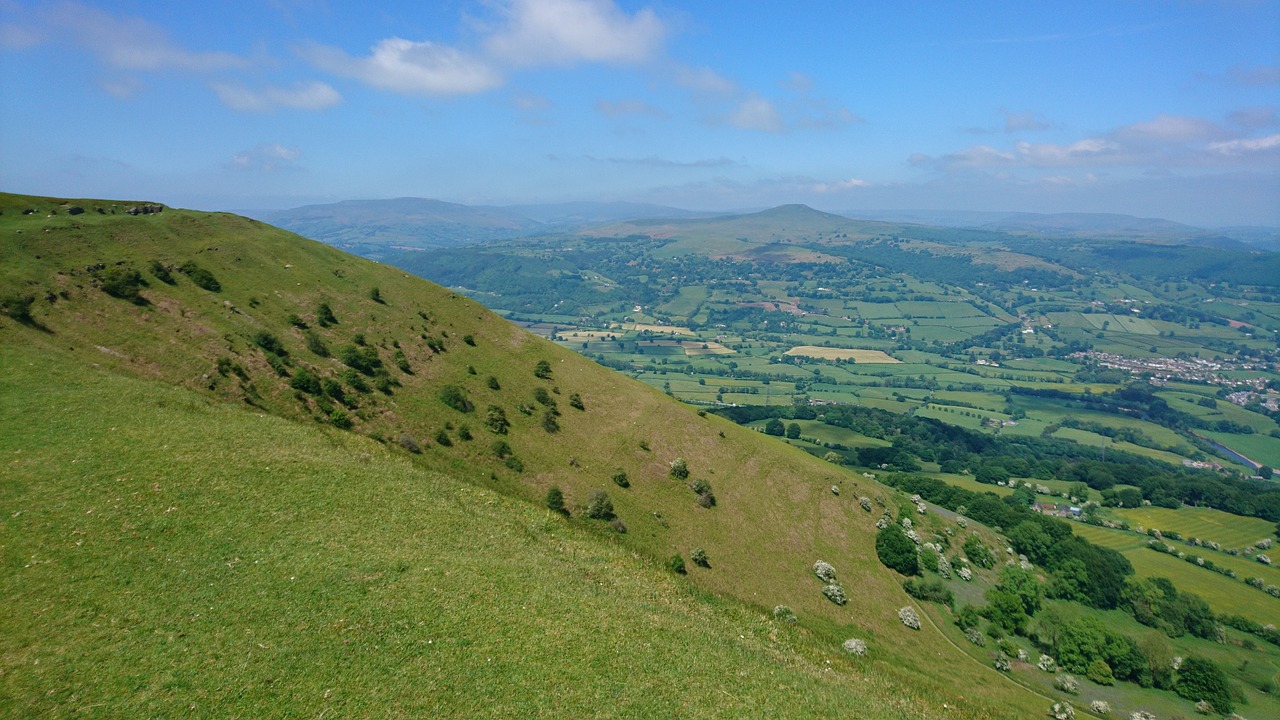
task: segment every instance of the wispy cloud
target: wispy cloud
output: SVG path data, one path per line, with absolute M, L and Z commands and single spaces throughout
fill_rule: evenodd
M 277 143 L 264 143 L 252 149 L 239 152 L 233 155 L 226 166 L 232 169 L 242 171 L 271 172 L 298 170 L 296 160 L 301 157 L 301 152 L 298 148 L 290 147 Z
M 328 84 L 317 81 L 301 83 L 289 88 L 268 86 L 257 89 L 252 89 L 241 83 L 232 81 L 223 81 L 210 83 L 220 100 L 229 107 L 237 111 L 265 113 L 274 111 L 281 108 L 320 110 L 339 104 L 342 100 L 341 95 Z
M 871 187 L 872 183 L 863 179 L 853 178 L 831 182 L 821 182 L 815 183 L 812 187 L 812 191 L 817 193 L 824 194 L 839 192 Z
M 88 50 L 96 55 L 109 67 L 120 70 L 143 71 L 177 70 L 203 73 L 229 69 L 243 69 L 252 65 L 249 59 L 231 53 L 190 50 L 172 41 L 163 29 L 141 18 L 121 18 L 87 5 L 69 2 L 56 4 L 42 13 L 39 36 L 54 42 L 63 42 Z
M 1280 149 L 1280 134 L 1273 134 L 1266 137 L 1213 142 L 1207 146 L 1210 151 L 1230 156 L 1238 156 L 1265 153 L 1277 153 Z
M 779 133 L 784 131 L 786 126 L 781 113 L 777 109 L 770 101 L 756 94 L 752 93 L 739 103 L 726 117 L 726 122 L 731 126 L 742 129 L 755 130 L 772 133 Z
M 447 46 L 427 41 L 419 42 L 394 37 L 379 41 L 372 47 L 369 56 L 352 57 L 340 49 L 316 44 L 299 45 L 298 53 L 319 68 L 337 75 L 353 78 L 376 88 L 407 94 L 450 95 L 478 93 L 501 85 L 504 79 L 491 64 L 481 57 Z
M 514 66 L 569 64 L 580 62 L 643 63 L 653 58 L 661 48 L 666 32 L 664 24 L 652 9 L 645 8 L 630 16 L 609 0 L 513 0 L 500 9 L 506 23 L 485 41 L 485 48 L 491 57 Z
M 914 154 L 908 159 L 912 165 L 948 172 L 1001 168 L 1126 167 L 1151 171 L 1180 167 L 1228 166 L 1242 162 L 1250 162 L 1275 151 L 1280 142 L 1280 135 L 1253 137 L 1250 132 L 1275 122 L 1274 109 L 1252 109 L 1235 118 L 1235 127 L 1229 127 L 1206 118 L 1163 114 L 1149 120 L 1122 126 L 1106 133 L 1065 143 L 1037 143 L 1018 141 L 1010 148 L 1004 149 L 985 144 L 975 145 L 936 157 L 923 154 Z
M 431 41 L 389 37 L 374 44 L 367 55 L 354 57 L 340 48 L 314 43 L 299 45 L 298 54 L 322 70 L 357 80 L 376 88 L 404 94 L 459 95 L 480 93 L 504 85 L 511 70 L 528 67 L 590 63 L 641 64 L 659 55 L 667 30 L 655 12 L 647 8 L 628 15 L 609 0 L 508 0 L 489 4 L 496 11 L 496 20 L 478 24 L 480 37 L 474 47 L 462 47 Z
M 1005 117 L 1004 132 L 1009 133 L 1028 131 L 1037 131 L 1049 128 L 1050 124 L 1046 119 L 1034 112 L 1015 112 L 1002 108 L 999 112 Z
M 651 156 L 635 158 L 620 157 L 598 158 L 587 156 L 591 160 L 606 162 L 614 164 L 635 165 L 670 168 L 715 168 L 737 166 L 738 162 L 725 157 L 707 158 L 690 161 L 680 161 Z

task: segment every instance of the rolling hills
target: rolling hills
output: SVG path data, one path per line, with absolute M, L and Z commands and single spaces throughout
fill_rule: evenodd
M 899 623 L 898 608 L 915 604 L 873 550 L 876 515 L 858 506 L 863 495 L 894 509 L 907 502 L 897 492 L 720 418 L 701 415 L 658 392 L 512 326 L 472 300 L 405 274 L 245 218 L 132 203 L 0 195 L 0 286 L 4 301 L 0 445 L 5 455 L 0 538 L 4 551 L 0 700 L 24 714 L 152 715 L 318 714 L 440 716 L 677 714 L 693 716 L 1028 717 L 1042 714 L 1050 702 L 960 650 L 927 609 L 920 631 Z M 849 593 L 846 605 L 829 603 L 811 569 L 819 558 L 833 564 Z M 673 554 L 691 558 L 697 547 L 709 561 L 678 578 L 664 569 Z M 553 485 L 567 497 L 568 518 L 539 507 Z M 840 648 L 850 636 L 867 640 L 869 655 L 852 658 Z M 589 519 L 597 490 L 606 490 L 614 510 Z M 953 521 L 933 512 L 920 525 L 941 533 Z M 778 604 L 795 610 L 797 625 L 773 617 Z M 675 460 L 684 459 L 689 477 L 672 479 Z

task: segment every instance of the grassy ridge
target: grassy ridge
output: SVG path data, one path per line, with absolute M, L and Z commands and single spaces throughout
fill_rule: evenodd
M 281 716 L 635 716 L 848 715 L 866 718 L 940 716 L 935 700 L 897 688 L 813 642 L 812 637 L 731 603 L 711 600 L 611 543 L 600 543 L 547 511 L 429 472 L 369 440 L 239 410 L 180 391 L 8 349 L 0 353 L 0 450 L 6 459 L 0 491 L 4 618 L 0 623 L 0 703 L 18 716 L 56 715 L 184 717 Z M 100 410 L 122 402 L 132 408 L 128 418 L 107 417 Z
M 519 714 L 561 714 L 560 694 L 574 714 L 609 714 L 591 704 L 610 694 L 634 698 L 634 712 L 779 715 L 873 708 L 867 716 L 1022 717 L 1043 712 L 1043 701 L 972 662 L 949 666 L 957 651 L 935 632 L 904 629 L 895 613 L 909 600 L 872 550 L 873 516 L 857 507 L 858 494 L 893 496 L 890 491 L 720 418 L 699 416 L 668 398 L 515 328 L 471 301 L 436 286 L 239 217 L 168 209 L 154 216 L 44 214 L 56 200 L 0 197 L 0 287 L 36 297 L 28 325 L 0 319 L 4 345 L 24 348 L 3 357 L 13 391 L 4 393 L 7 452 L 34 458 L 6 468 L 6 506 L 22 506 L 4 514 L 7 597 L 22 593 L 25 611 L 10 615 L 5 654 L 20 665 L 46 652 L 65 659 L 63 682 L 5 672 L 13 701 L 37 709 L 49 689 L 72 688 L 59 702 L 74 709 L 89 695 L 133 703 L 104 714 L 164 714 L 189 697 L 231 708 L 263 707 L 269 688 L 292 687 L 304 708 L 328 677 L 361 677 L 368 694 L 343 714 L 383 714 L 406 703 L 406 714 L 472 714 L 485 696 L 530 695 Z M 657 583 L 643 566 L 704 547 L 712 569 L 692 568 L 690 583 L 735 608 L 700 647 L 676 625 L 658 638 L 637 630 L 584 631 L 610 610 L 571 607 L 614 583 Z M 334 351 L 362 336 L 387 365 L 388 392 L 347 390 L 355 432 L 382 444 L 324 427 L 330 417 L 316 396 L 292 389 L 252 338 L 264 330 L 281 340 L 294 377 L 303 368 L 329 381 L 345 378 L 342 362 L 311 351 L 293 315 Z M 747 668 L 741 706 L 686 698 L 687 690 L 739 672 L 732 640 L 774 635 L 763 618 L 776 603 L 796 609 L 810 656 L 790 680 Z M 797 698 L 827 681 L 802 679 L 820 658 L 840 658 L 839 642 L 864 636 L 874 648 L 860 680 L 824 699 Z M 538 502 L 552 484 L 564 489 L 576 529 L 601 535 L 602 543 L 563 539 L 558 520 L 509 496 Z M 143 305 L 105 295 L 98 267 L 122 264 L 144 273 Z M 152 259 L 172 267 L 194 260 L 220 280 L 222 289 L 210 292 L 178 274 L 172 286 L 146 272 Z M 851 598 L 844 608 L 827 602 L 809 568 L 819 557 L 835 564 Z M 590 491 L 608 488 L 626 535 L 580 517 Z M 422 628 L 448 627 L 466 641 L 435 665 L 421 658 Z M 701 508 L 691 488 L 666 476 L 676 456 L 715 489 L 717 507 Z M 622 592 L 642 619 L 674 602 L 644 588 Z M 124 670 L 90 684 L 86 678 L 119 645 L 128 652 Z M 82 565 L 72 549 L 79 530 L 109 536 Z M 512 427 L 499 438 L 483 427 L 487 406 L 502 407 Z M 546 431 L 537 389 L 559 404 L 558 431 Z M 444 385 L 456 385 L 475 409 L 455 410 L 439 400 Z M 65 596 L 58 619 L 42 617 L 39 597 Z M 524 470 L 511 469 L 489 445 L 507 441 Z M 252 404 L 263 417 L 209 404 L 196 397 Z M 572 687 L 597 674 L 614 680 L 606 691 Z M 672 669 L 647 685 L 629 680 L 665 663 Z M 329 303 L 339 323 L 321 328 L 316 307 Z M 546 551 L 525 560 L 515 548 L 528 542 Z M 219 372 L 219 357 L 241 368 L 245 377 Z M 619 467 L 631 478 L 625 491 L 609 480 Z M 67 404 L 41 425 L 27 417 Z M 412 456 L 397 439 L 407 434 L 422 451 Z M 532 620 L 521 597 L 542 597 Z M 552 367 L 546 380 L 532 372 L 541 359 Z M 13 210 L 36 203 L 42 213 L 24 217 Z M 678 696 L 652 686 L 685 682 Z M 59 572 L 37 578 L 25 565 Z M 569 570 L 548 567 L 568 554 Z M 403 351 L 408 371 L 389 361 Z

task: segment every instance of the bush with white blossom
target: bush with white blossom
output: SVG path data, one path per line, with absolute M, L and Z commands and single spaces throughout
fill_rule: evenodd
M 877 529 L 882 530 L 890 524 L 890 520 L 885 516 L 880 517 L 875 524 Z
M 1156 720 L 1156 716 L 1150 712 L 1144 711 L 1136 711 L 1130 715 L 1130 720 Z
M 1110 713 L 1110 706 L 1108 702 L 1103 700 L 1093 700 L 1090 705 L 1090 709 L 1093 713 L 1101 715 L 1106 715 Z
M 826 585 L 823 589 L 823 593 L 829 600 L 838 605 L 842 605 L 846 604 L 847 600 L 844 590 L 839 584 L 834 583 Z
M 921 628 L 921 622 L 918 614 L 914 607 L 908 605 L 901 608 L 898 612 L 898 616 L 903 624 L 910 628 L 918 630 Z
M 1212 704 L 1204 700 L 1200 700 L 1195 704 L 1194 708 L 1197 713 L 1203 715 L 1207 715 L 1213 712 L 1214 708 Z
M 1004 672 L 1009 672 L 1011 669 L 1011 664 L 1008 658 L 1003 655 L 996 655 L 993 660 L 993 667 L 998 670 Z
M 901 524 L 904 530 L 911 530 L 913 526 L 912 522 L 910 518 L 905 516 L 901 518 Z
M 986 645 L 986 639 L 982 632 L 975 627 L 973 628 L 969 628 L 964 631 L 965 638 L 975 645 L 982 647 Z
M 843 649 L 849 654 L 861 657 L 867 655 L 867 645 L 864 639 L 853 638 L 845 640 L 842 645 Z
M 1049 715 L 1056 720 L 1074 720 L 1075 716 L 1074 709 L 1070 703 L 1062 702 L 1057 702 L 1052 705 L 1049 710 Z
M 1054 686 L 1059 690 L 1074 695 L 1080 693 L 1080 684 L 1078 679 L 1071 675 L 1067 674 L 1062 674 L 1055 677 Z
M 939 551 L 937 551 L 938 561 L 937 566 L 937 571 L 940 577 L 944 579 L 950 579 L 952 576 L 952 566 L 948 559 Z
M 1038 659 L 1037 663 L 1037 667 L 1044 672 L 1052 673 L 1056 672 L 1057 667 L 1056 662 L 1053 658 L 1045 654 L 1041 654 Z
M 1272 562 L 1268 555 L 1259 553 L 1256 557 L 1257 562 L 1268 565 Z
M 872 508 L 872 504 L 870 498 L 863 496 L 858 499 L 860 507 L 867 512 L 871 512 Z
M 967 567 L 961 566 L 956 572 L 961 579 L 965 581 L 972 581 L 972 571 Z
M 790 607 L 783 605 L 778 605 L 773 609 L 772 614 L 776 620 L 793 624 L 797 622 L 797 618 L 794 612 Z
M 832 565 L 822 560 L 817 560 L 813 566 L 813 572 L 827 584 L 833 583 L 836 578 L 836 570 Z

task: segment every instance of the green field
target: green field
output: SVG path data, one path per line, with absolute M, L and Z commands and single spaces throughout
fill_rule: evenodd
M 1218 612 L 1227 611 L 1242 615 L 1260 623 L 1272 622 L 1280 610 L 1280 601 L 1258 590 L 1245 586 L 1241 579 L 1232 579 L 1192 565 L 1174 556 L 1158 553 L 1146 547 L 1147 537 L 1134 533 L 1081 524 L 1072 525 L 1075 532 L 1091 542 L 1120 551 L 1132 564 L 1138 577 L 1162 577 L 1170 579 L 1180 591 L 1191 592 L 1203 598 Z M 1189 548 L 1173 543 L 1177 548 L 1190 552 Z
M 1275 535 L 1276 525 L 1262 519 L 1241 517 L 1210 508 L 1188 507 L 1173 509 L 1154 507 L 1136 508 L 1114 508 L 1107 511 L 1124 519 L 1131 527 L 1142 526 L 1147 529 L 1179 532 L 1185 539 L 1194 537 L 1218 542 L 1223 549 L 1230 548 L 1242 549 L 1258 541 Z

